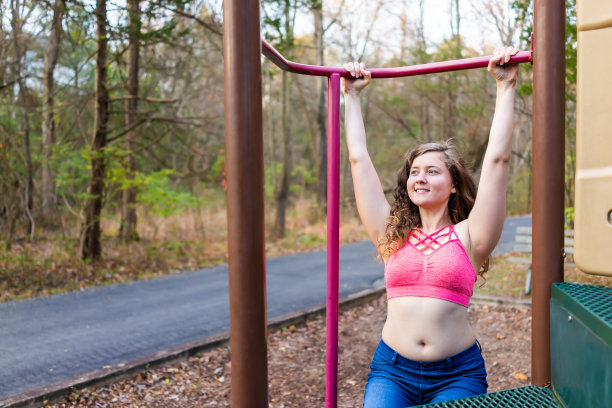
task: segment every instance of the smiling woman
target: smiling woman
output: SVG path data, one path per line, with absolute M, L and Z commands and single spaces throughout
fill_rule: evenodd
M 447 203 L 452 193 L 457 193 L 451 179 L 450 173 L 445 164 L 443 154 L 438 152 L 429 152 L 418 157 L 414 160 L 410 169 L 407 184 L 408 194 L 412 202 L 425 210 L 429 208 L 438 208 L 440 203 Z
M 413 228 L 422 226 L 422 212 L 426 213 L 423 218 L 440 218 L 445 216 L 447 211 L 449 218 L 445 224 L 456 224 L 467 218 L 474 204 L 476 193 L 476 186 L 466 168 L 463 160 L 455 146 L 451 141 L 446 141 L 419 145 L 406 154 L 402 168 L 398 171 L 397 184 L 393 191 L 394 202 L 390 209 L 390 217 L 384 236 L 378 243 L 383 259 L 389 257 L 396 249 L 397 242 L 404 243 Z M 443 203 L 448 203 L 445 208 Z
M 468 321 L 467 311 L 478 271 L 485 272 L 488 266 L 487 260 L 501 234 L 505 213 L 505 196 L 513 130 L 514 94 L 519 65 L 508 62 L 519 50 L 509 47 L 496 50 L 487 67 L 497 83 L 496 107 L 487 148 L 483 161 L 479 194 L 456 148 L 450 141 L 419 145 L 406 154 L 393 191 L 394 203 L 387 201 L 380 181 L 367 150 L 365 127 L 362 118 L 359 94 L 369 83 L 372 75 L 362 63 L 353 62 L 343 65 L 351 77 L 344 81 L 346 135 L 357 206 L 362 222 L 385 263 L 385 285 L 387 289 L 387 317 L 380 342 L 374 354 L 365 390 L 364 407 L 401 407 L 440 402 L 485 393 L 487 389 L 486 372 L 480 346 Z

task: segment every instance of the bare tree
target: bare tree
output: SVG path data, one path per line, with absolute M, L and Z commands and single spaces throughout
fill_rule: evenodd
M 417 62 L 421 64 L 426 62 L 424 58 L 427 52 L 427 44 L 425 39 L 424 24 L 424 6 L 425 0 L 419 0 L 419 16 L 417 32 L 418 46 L 419 48 Z M 429 104 L 426 98 L 422 98 L 423 103 L 419 104 L 419 117 L 420 131 L 422 140 L 431 141 L 431 124 L 429 108 Z M 422 89 L 417 88 L 421 94 Z
M 318 145 L 318 149 L 314 151 L 318 158 L 318 174 L 317 195 L 318 203 L 325 211 L 327 199 L 327 150 L 326 146 L 327 136 L 327 114 L 326 110 L 327 78 L 321 77 L 319 81 L 317 113 Z M 325 65 L 324 54 L 324 37 L 323 14 L 323 4 L 322 0 L 318 0 L 313 4 L 314 27 L 314 39 L 318 65 Z
M 286 210 L 288 205 L 291 171 L 293 165 L 291 144 L 291 127 L 289 117 L 290 83 L 290 76 L 285 70 L 282 73 L 282 128 L 282 164 L 283 162 L 280 185 L 277 191 L 276 196 L 277 206 L 275 228 L 275 234 L 276 238 L 282 238 L 285 234 L 285 228 Z
M 43 155 L 41 181 L 41 194 L 42 202 L 41 207 L 43 220 L 48 224 L 53 223 L 55 219 L 54 215 L 55 203 L 55 190 L 51 162 L 53 154 L 53 147 L 55 140 L 55 119 L 54 112 L 55 106 L 54 73 L 58 58 L 60 38 L 62 31 L 62 21 L 66 8 L 65 0 L 56 0 L 53 9 L 53 16 L 49 38 L 45 48 L 44 59 L 43 106 L 42 109 L 43 116 L 42 127 L 42 133 Z
M 127 161 L 127 174 L 128 185 L 123 191 L 121 224 L 119 232 L 119 236 L 125 241 L 133 241 L 138 239 L 136 205 L 137 187 L 131 183 L 137 170 L 137 160 L 134 152 L 136 148 L 135 141 L 137 134 L 137 130 L 136 125 L 139 121 L 140 104 L 139 93 L 139 79 L 138 75 L 139 69 L 140 35 L 140 0 L 128 0 L 128 11 L 129 19 L 128 32 L 129 40 L 127 69 L 128 73 L 127 81 L 128 97 L 126 100 L 126 128 L 130 129 L 126 135 Z
M 453 72 L 444 76 L 444 81 L 446 84 L 446 96 L 445 111 L 442 117 L 443 121 L 442 133 L 444 140 L 453 137 L 456 124 L 455 112 L 456 108 L 457 96 L 456 87 L 457 89 L 457 73 Z M 460 31 L 460 17 L 459 0 L 450 0 L 450 23 L 452 38 L 450 45 L 451 49 L 450 54 L 451 58 L 460 58 L 462 49 Z
M 517 21 L 510 12 L 510 0 L 486 0 L 480 4 L 480 7 L 474 7 L 478 14 L 491 22 L 497 31 L 501 44 L 510 45 L 514 43 L 515 36 L 517 32 L 521 32 L 525 21 Z
M 86 221 L 83 236 L 81 254 L 84 259 L 99 259 L 101 255 L 101 235 L 100 218 L 102 207 L 105 182 L 105 150 L 107 142 L 107 135 L 109 116 L 109 93 L 107 79 L 107 41 L 106 0 L 98 0 L 95 12 L 97 28 L 97 46 L 95 85 L 95 99 L 94 130 L 93 134 L 90 183 L 88 190 L 89 195 L 86 207 Z
M 11 0 L 11 4 L 12 18 L 11 23 L 13 38 L 13 44 L 15 53 L 14 74 L 16 76 L 19 89 L 19 101 L 23 119 L 24 153 L 24 158 L 26 169 L 25 192 L 25 204 L 24 208 L 28 221 L 28 230 L 31 238 L 33 237 L 34 231 L 33 200 L 33 174 L 30 141 L 30 131 L 29 108 L 27 100 L 27 90 L 25 84 L 23 72 L 23 59 L 26 51 L 22 48 L 23 34 L 23 26 L 33 9 L 31 7 L 28 12 L 24 11 L 25 5 L 18 0 Z
M 281 76 L 281 104 L 282 142 L 281 146 L 282 152 L 282 167 L 280 184 L 276 190 L 275 198 L 276 200 L 276 216 L 274 230 L 274 234 L 276 238 L 281 238 L 285 236 L 285 225 L 286 211 L 288 206 L 293 162 L 291 121 L 289 117 L 290 113 L 291 93 L 291 78 L 286 71 L 282 71 Z M 276 35 L 280 41 L 280 46 L 281 50 L 288 59 L 292 59 L 295 46 L 294 30 L 298 4 L 290 0 L 280 0 L 276 5 L 278 8 L 278 13 L 275 17 L 268 14 L 266 8 L 262 8 L 267 22 L 272 22 L 272 26 L 276 28 Z

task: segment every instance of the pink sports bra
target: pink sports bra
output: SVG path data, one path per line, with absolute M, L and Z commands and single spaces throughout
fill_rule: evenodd
M 456 233 L 453 225 L 448 225 L 430 235 L 425 234 L 421 229 L 413 229 L 408 236 L 406 244 L 386 261 L 384 275 L 388 299 L 405 296 L 429 297 L 451 301 L 468 307 L 469 302 L 477 276 L 469 258 Z

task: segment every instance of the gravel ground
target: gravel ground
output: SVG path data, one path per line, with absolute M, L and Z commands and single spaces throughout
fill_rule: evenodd
M 231 368 L 229 348 L 225 346 L 208 351 L 197 356 L 165 366 L 154 368 L 108 386 L 78 390 L 68 394 L 64 400 L 44 405 L 53 407 L 231 407 Z M 268 346 L 269 360 L 269 407 L 323 407 L 325 403 L 325 320 L 323 316 L 316 316 L 299 325 L 285 328 L 269 334 Z M 475 304 L 469 308 L 470 320 L 482 345 L 488 373 L 489 393 L 530 384 L 531 309 L 524 307 L 492 306 Z M 384 295 L 369 302 L 341 310 L 340 323 L 338 407 L 360 407 L 371 357 L 379 339 L 385 317 L 386 300 Z

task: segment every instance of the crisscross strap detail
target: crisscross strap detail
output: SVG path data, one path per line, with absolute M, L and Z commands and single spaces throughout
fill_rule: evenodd
M 432 254 L 442 247 L 451 242 L 457 241 L 459 240 L 454 230 L 454 225 L 448 225 L 429 235 L 425 233 L 420 229 L 416 228 L 412 230 L 408 237 L 407 242 L 423 255 L 427 256 Z
M 468 307 L 470 298 L 473 293 L 473 286 L 476 279 L 476 274 L 468 255 L 454 230 L 454 225 L 444 227 L 430 235 L 426 234 L 421 229 L 415 229 L 409 234 L 406 244 L 385 262 L 385 283 L 388 298 L 401 297 L 427 297 L 446 300 Z

